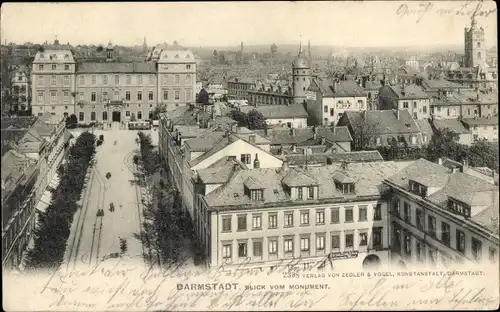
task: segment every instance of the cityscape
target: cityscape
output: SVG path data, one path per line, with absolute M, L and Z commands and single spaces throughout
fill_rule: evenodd
M 47 269 L 89 267 L 117 259 L 161 267 L 178 263 L 190 267 L 268 270 L 292 265 L 324 272 L 394 268 L 400 270 L 452 268 L 456 265 L 498 264 L 499 234 L 498 59 L 496 36 L 496 14 L 487 15 L 487 2 L 477 6 L 472 3 L 452 37 L 461 39 L 441 45 L 387 46 L 351 47 L 331 36 L 331 44 L 317 43 L 299 30 L 292 39 L 264 41 L 229 39 L 232 43 L 183 44 L 193 39 L 169 31 L 161 42 L 150 37 L 147 28 L 133 44 L 118 43 L 105 28 L 100 31 L 110 39 L 101 42 L 60 35 L 64 32 L 40 33 L 37 41 L 23 41 L 4 22 L 16 5 L 2 6 L 1 79 L 2 202 L 2 269 L 25 272 Z M 411 17 L 409 8 L 395 2 L 390 5 L 396 18 Z M 435 22 L 435 27 L 444 27 L 445 22 Z

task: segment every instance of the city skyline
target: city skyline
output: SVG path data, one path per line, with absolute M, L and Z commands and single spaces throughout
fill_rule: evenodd
M 430 45 L 454 45 L 463 43 L 463 29 L 470 24 L 470 15 L 475 11 L 479 25 L 485 28 L 486 43 L 488 47 L 496 46 L 496 9 L 493 1 L 480 3 L 469 1 L 427 2 L 311 2 L 300 2 L 234 3 L 109 3 L 19 4 L 7 3 L 2 6 L 1 33 L 3 41 L 21 43 L 27 42 L 40 43 L 53 40 L 57 36 L 61 43 L 82 44 L 104 44 L 109 41 L 117 45 L 142 45 L 145 35 L 150 45 L 166 42 L 171 43 L 175 40 L 185 46 L 233 46 L 242 41 L 247 45 L 257 45 L 275 42 L 281 44 L 296 44 L 310 40 L 313 45 L 356 47 L 407 46 Z M 18 28 L 19 15 L 33 22 Z M 326 26 L 331 24 L 331 30 L 322 31 Z M 80 13 L 92 10 L 91 14 Z

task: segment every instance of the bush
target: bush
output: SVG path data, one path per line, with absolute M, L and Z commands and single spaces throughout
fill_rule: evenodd
M 98 139 L 100 140 L 97 140 L 96 145 L 98 146 L 102 145 L 103 141 L 102 143 L 102 140 Z
M 101 141 L 104 141 L 104 135 L 101 134 L 99 137 L 100 142 Z

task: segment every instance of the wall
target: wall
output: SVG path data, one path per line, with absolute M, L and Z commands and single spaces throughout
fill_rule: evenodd
M 266 123 L 269 125 L 280 125 L 284 127 L 291 128 L 306 128 L 307 126 L 307 118 L 303 117 L 305 118 L 282 118 L 270 119 L 266 119 Z M 291 127 L 288 126 L 288 123 L 290 123 Z
M 234 156 L 239 160 L 242 154 L 250 154 L 250 164 L 246 164 L 251 170 L 253 167 L 253 162 L 255 158 L 255 154 L 258 154 L 259 159 L 261 168 L 277 168 L 282 165 L 282 161 L 269 153 L 262 150 L 250 144 L 245 141 L 240 139 L 233 143 L 227 146 L 191 168 L 191 170 L 197 170 L 206 168 L 223 157 Z
M 411 116 L 415 119 L 429 119 L 431 111 L 430 106 L 430 99 L 400 99 L 398 103 L 399 109 L 408 109 Z
M 455 119 L 459 117 L 460 115 L 461 110 L 461 106 L 459 105 L 432 105 L 431 103 L 431 114 L 433 114 L 436 119 Z
M 472 126 L 471 125 L 470 130 L 472 134 L 472 140 L 480 139 L 484 138 L 490 141 L 494 142 L 498 141 L 498 125 L 478 125 L 476 126 Z
M 226 260 L 222 258 L 222 245 L 226 243 L 232 244 L 232 263 L 240 263 L 245 260 L 238 257 L 238 242 L 247 242 L 248 255 L 251 263 L 266 266 L 278 264 L 281 259 L 300 257 L 316 261 L 327 256 L 330 252 L 345 251 L 345 235 L 347 231 L 354 233 L 354 250 L 361 251 L 357 259 L 334 261 L 334 266 L 343 265 L 357 265 L 361 270 L 361 264 L 368 250 L 373 249 L 371 228 L 376 227 L 382 227 L 382 250 L 378 250 L 383 264 L 387 264 L 388 231 L 385 225 L 388 217 L 386 205 L 382 203 L 381 211 L 383 216 L 380 221 L 373 221 L 373 208 L 378 202 L 373 200 L 366 202 L 357 202 L 352 204 L 320 205 L 314 205 L 289 208 L 281 207 L 265 209 L 244 209 L 240 211 L 222 212 L 218 214 L 214 212 L 210 212 L 211 226 L 209 230 L 211 234 L 211 247 L 209 256 L 210 266 L 216 266 L 222 264 Z M 262 240 L 263 244 L 262 257 L 252 257 L 252 240 Z M 284 236 L 294 236 L 293 253 L 285 256 L 284 249 Z M 268 240 L 272 237 L 278 238 L 277 256 L 269 255 Z M 242 214 L 247 216 L 247 231 L 237 231 L 237 217 Z M 359 230 L 366 230 L 368 234 L 368 247 L 359 247 Z M 284 227 L 284 211 L 293 211 L 293 227 Z M 300 236 L 309 235 L 309 252 L 300 251 Z M 367 221 L 359 221 L 358 209 L 359 205 L 367 205 Z M 278 225 L 276 229 L 269 229 L 269 213 L 277 213 Z M 261 215 L 262 224 L 261 229 L 252 229 L 252 215 Z M 231 217 L 231 232 L 222 232 L 222 221 L 223 217 Z M 316 250 L 316 239 L 317 235 L 325 235 L 325 250 Z M 345 223 L 345 206 L 353 207 L 353 223 Z M 331 223 L 331 207 L 339 208 L 340 218 L 339 223 Z M 302 211 L 309 211 L 309 225 L 300 225 L 300 215 Z M 340 235 L 340 248 L 332 250 L 332 243 L 331 238 L 334 233 Z M 324 211 L 324 224 L 316 224 L 316 211 Z M 199 217 L 203 217 L 203 212 Z
M 158 87 L 157 91 L 158 97 L 158 103 L 166 106 L 168 110 L 172 110 L 179 106 L 183 106 L 187 104 L 196 102 L 196 63 L 194 59 L 181 63 L 167 63 L 164 59 L 160 59 L 158 65 L 158 72 L 157 83 Z M 176 83 L 176 76 L 180 77 L 178 83 Z M 178 92 L 179 97 L 176 100 L 176 92 Z M 168 91 L 168 94 L 163 93 Z

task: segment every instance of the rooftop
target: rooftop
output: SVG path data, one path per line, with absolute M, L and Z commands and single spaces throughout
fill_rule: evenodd
M 419 86 L 414 84 L 410 84 L 408 85 L 403 85 L 389 86 L 397 95 L 400 99 L 418 99 L 429 98 L 429 97 L 425 91 Z
M 152 73 L 150 74 L 156 73 L 155 63 L 146 63 L 120 62 L 100 63 L 82 62 L 84 63 L 79 63 L 76 69 L 77 73 Z
M 313 79 L 312 86 L 318 88 L 324 97 L 345 97 L 362 96 L 366 96 L 363 88 L 356 83 L 355 81 L 351 80 L 341 80 L 336 83 L 332 80 L 317 78 L 318 79 Z
M 34 64 L 39 63 L 67 63 L 67 64 L 76 62 L 75 61 L 73 55 L 71 51 L 66 49 L 56 50 L 45 49 L 43 52 L 39 51 L 36 54 L 33 62 Z
M 247 113 L 254 109 L 262 113 L 265 119 L 291 118 L 307 118 L 308 115 L 304 108 L 301 104 L 294 104 L 290 105 L 260 105 L 255 107 L 253 106 L 245 106 L 241 107 L 241 111 Z
M 462 121 L 465 125 L 474 126 L 487 126 L 492 125 L 490 126 L 498 125 L 498 120 L 496 116 L 495 116 L 491 118 L 468 118 L 462 119 Z
M 366 124 L 373 128 L 373 131 L 379 134 L 408 133 L 418 133 L 420 130 L 408 111 L 409 110 L 399 110 L 399 120 L 397 111 L 389 110 L 381 110 L 377 111 L 370 111 L 362 112 L 346 111 L 345 113 L 355 129 L 359 126 L 363 124 L 363 119 L 365 120 Z M 364 113 L 366 117 L 362 117 Z
M 290 129 L 275 127 L 264 130 L 255 130 L 254 132 L 269 139 L 271 144 L 275 145 L 292 144 L 299 144 L 307 141 L 313 139 L 315 129 L 314 127 Z M 352 138 L 347 128 L 347 127 L 340 126 L 335 128 L 335 133 L 332 128 L 324 127 L 316 127 L 317 137 L 319 141 L 321 137 L 325 137 L 326 140 L 330 142 L 348 142 L 352 141 Z
M 325 203 L 331 201 L 345 201 L 346 196 L 352 199 L 365 196 L 380 196 L 387 188 L 381 183 L 384 179 L 396 173 L 413 162 L 390 162 L 349 163 L 345 171 L 340 164 L 317 167 L 310 167 L 306 169 L 290 168 L 286 171 L 281 168 L 266 169 L 262 168 L 238 171 L 227 183 L 206 196 L 205 199 L 209 207 L 232 206 L 231 209 L 244 209 L 248 207 L 252 208 L 273 205 L 288 207 L 294 203 L 301 204 L 307 203 L 314 204 Z M 295 175 L 303 177 L 307 183 L 316 183 L 320 189 L 318 199 L 310 200 L 291 200 L 289 194 L 283 186 L 283 180 L 290 175 Z M 337 172 L 346 172 L 356 183 L 356 195 L 345 195 L 336 190 L 335 183 L 332 177 Z M 244 184 L 250 177 L 259 182 L 259 188 L 264 189 L 263 201 L 252 201 L 244 192 Z
M 443 130 L 446 128 L 458 134 L 470 134 L 471 132 L 465 128 L 463 124 L 457 119 L 435 119 L 433 122 L 434 126 L 439 130 Z

